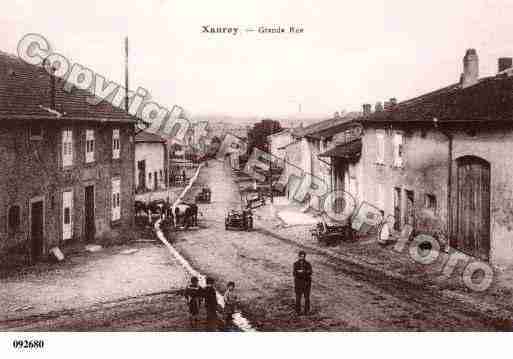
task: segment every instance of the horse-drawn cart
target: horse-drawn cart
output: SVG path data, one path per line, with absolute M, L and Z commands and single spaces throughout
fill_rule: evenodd
M 201 192 L 198 193 L 195 198 L 196 203 L 211 203 L 211 190 L 209 187 L 205 187 L 203 188 L 202 188 Z
M 345 223 L 344 224 L 334 223 L 336 224 L 330 223 L 329 225 L 326 221 L 322 221 L 316 224 L 315 228 L 311 229 L 311 233 L 314 238 L 321 244 L 329 246 L 337 245 L 343 241 L 350 241 L 354 238 L 352 229 L 349 224 Z
M 238 209 L 231 209 L 227 214 L 225 220 L 225 229 L 228 230 L 232 229 L 249 231 L 253 229 L 253 217 L 252 213 L 250 209 L 236 210 Z

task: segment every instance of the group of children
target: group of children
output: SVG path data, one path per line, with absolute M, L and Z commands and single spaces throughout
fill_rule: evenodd
M 210 330 L 215 330 L 217 326 L 217 308 L 218 310 L 217 294 L 214 285 L 214 279 L 209 277 L 206 280 L 206 285 L 204 288 L 200 287 L 198 278 L 193 276 L 184 293 L 188 306 L 190 316 L 191 326 L 195 326 L 197 322 L 200 308 L 203 301 L 205 305 L 207 321 Z M 238 303 L 238 299 L 235 290 L 235 282 L 229 281 L 224 296 L 224 315 L 225 325 L 229 330 L 232 326 L 233 315 L 237 309 Z

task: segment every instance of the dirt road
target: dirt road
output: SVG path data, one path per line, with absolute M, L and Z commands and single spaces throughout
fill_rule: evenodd
M 212 204 L 201 205 L 203 228 L 193 232 L 183 232 L 178 234 L 174 244 L 177 249 L 192 262 L 196 268 L 215 277 L 221 290 L 229 279 L 235 281 L 239 292 L 244 301 L 244 313 L 259 330 L 441 330 L 482 330 L 507 329 L 508 323 L 496 323 L 482 313 L 473 312 L 458 303 L 438 295 L 436 289 L 413 285 L 392 279 L 378 271 L 373 271 L 318 253 L 309 251 L 307 259 L 312 263 L 314 272 L 312 291 L 312 315 L 296 317 L 293 313 L 294 296 L 292 277 L 292 264 L 296 259 L 300 246 L 286 238 L 273 235 L 272 228 L 266 228 L 267 223 L 256 219 L 254 232 L 225 231 L 224 220 L 227 209 L 239 204 L 240 196 L 230 170 L 224 163 L 213 161 L 200 174 L 196 187 L 208 184 L 212 190 Z
M 191 199 L 202 186 L 209 185 L 212 190 L 212 203 L 200 205 L 200 228 L 177 233 L 169 240 L 199 271 L 215 278 L 217 289 L 223 291 L 227 282 L 233 279 L 242 302 L 243 313 L 258 331 L 351 331 L 434 330 L 438 331 L 509 330 L 512 324 L 492 320 L 484 313 L 473 311 L 456 301 L 445 299 L 434 287 L 427 288 L 421 284 L 413 285 L 387 276 L 378 270 L 371 270 L 322 253 L 309 250 L 307 258 L 313 265 L 312 312 L 309 316 L 295 316 L 293 307 L 294 299 L 292 276 L 292 265 L 301 246 L 284 235 L 276 236 L 268 221 L 255 219 L 255 230 L 251 232 L 225 231 L 224 219 L 227 209 L 239 205 L 240 196 L 230 169 L 220 162 L 212 161 L 202 171 L 198 180 L 186 199 Z M 119 298 L 80 308 L 60 310 L 0 321 L 0 330 L 124 330 L 161 330 L 172 331 L 195 330 L 190 327 L 183 299 L 175 289 L 162 292 L 138 294 L 132 297 Z M 205 331 L 206 327 L 202 321 L 196 329 Z M 160 256 L 166 248 L 156 244 Z M 137 282 L 143 288 L 145 283 Z

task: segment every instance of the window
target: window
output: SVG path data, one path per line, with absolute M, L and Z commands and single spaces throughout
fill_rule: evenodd
M 41 124 L 39 123 L 33 123 L 32 125 L 31 123 L 29 130 L 29 134 L 30 140 L 41 140 L 43 136 L 43 128 Z
M 119 129 L 113 129 L 112 136 L 112 141 L 113 155 L 112 153 L 113 159 L 119 159 L 120 155 L 120 133 Z
M 120 179 L 112 179 L 112 208 L 111 215 L 112 221 L 115 221 L 120 219 Z
M 394 166 L 398 167 L 402 167 L 403 165 L 403 136 L 401 133 L 398 133 L 394 134 Z
M 9 230 L 13 232 L 18 230 L 20 225 L 20 208 L 18 205 L 14 205 L 9 208 L 8 215 L 8 222 Z
M 93 162 L 94 162 L 95 159 L 94 154 L 95 145 L 94 134 L 94 130 L 86 130 L 86 163 Z
M 384 164 L 385 148 L 385 134 L 382 132 L 377 132 L 377 160 L 376 160 L 378 164 Z
M 436 212 L 437 205 L 436 196 L 435 196 L 431 194 L 425 194 L 425 204 L 424 202 L 425 208 L 426 208 L 435 212 Z
M 148 177 L 150 184 L 152 179 L 152 174 L 153 173 L 149 172 Z
M 73 163 L 73 149 L 72 130 L 67 129 L 62 131 L 62 163 L 63 167 L 67 166 L 71 166 Z
M 160 170 L 159 171 L 159 180 L 162 181 L 163 181 L 163 173 L 162 169 Z

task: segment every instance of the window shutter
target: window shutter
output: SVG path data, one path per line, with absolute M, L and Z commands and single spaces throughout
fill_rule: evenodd
M 73 163 L 73 153 L 72 134 L 72 130 L 63 130 L 62 133 L 62 163 L 63 167 L 67 166 L 71 166 Z
M 111 208 L 112 206 L 111 215 L 112 221 L 115 221 L 120 219 L 120 179 L 112 179 L 112 203 Z

